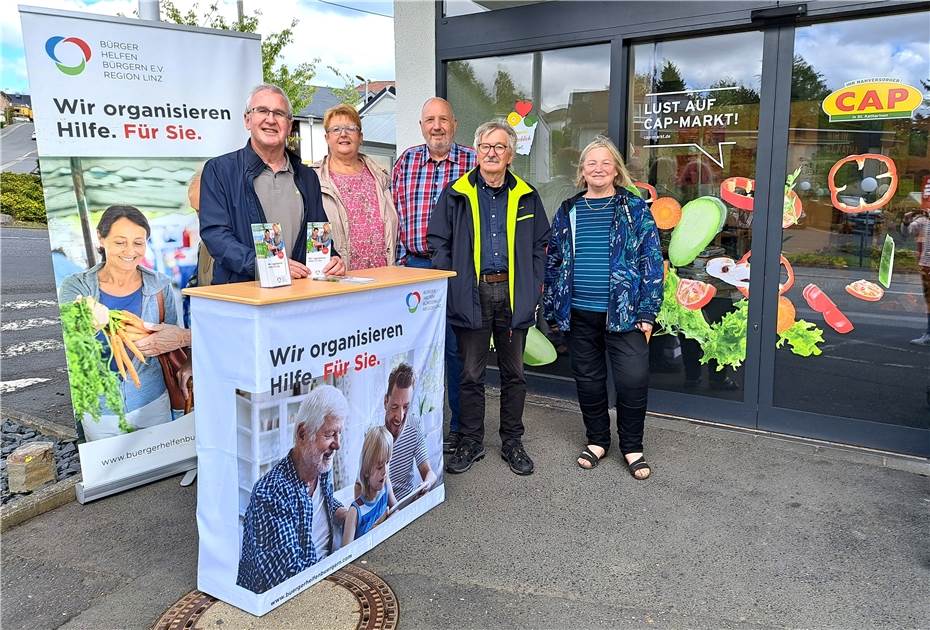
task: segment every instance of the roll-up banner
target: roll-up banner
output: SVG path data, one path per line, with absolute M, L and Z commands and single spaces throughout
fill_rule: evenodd
M 197 515 L 199 538 L 198 589 L 261 616 L 372 548 L 444 500 L 442 447 L 443 381 L 446 282 L 445 278 L 299 301 L 256 305 L 193 296 L 191 302 L 197 349 L 194 360 L 197 397 L 211 401 L 197 412 L 198 483 L 211 491 L 198 493 Z
M 20 12 L 53 261 L 75 418 L 84 443 L 79 445 L 83 479 L 76 492 L 82 503 L 196 467 L 193 412 L 186 386 L 185 349 L 166 354 L 186 341 L 187 316 L 179 292 L 197 271 L 199 172 L 205 160 L 241 147 L 247 139 L 242 117 L 249 90 L 262 81 L 259 35 L 21 6 Z M 172 379 L 181 382 L 173 397 L 169 391 Z M 163 358 L 148 355 L 162 350 Z M 146 340 L 154 327 L 156 337 Z

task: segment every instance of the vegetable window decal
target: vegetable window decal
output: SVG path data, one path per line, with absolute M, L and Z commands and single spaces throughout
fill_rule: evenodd
M 729 177 L 721 182 L 720 191 L 720 196 L 723 201 L 741 210 L 753 212 L 754 202 L 753 192 L 755 183 L 753 179 L 744 177 Z
M 735 176 L 722 180 L 720 188 L 720 197 L 723 201 L 736 208 L 748 212 L 754 212 L 755 179 L 744 177 Z M 793 189 L 795 181 L 800 173 L 800 167 L 787 178 L 785 189 L 782 227 L 787 228 L 798 223 L 803 215 L 802 201 Z
M 658 228 L 663 230 L 672 229 L 678 224 L 682 216 L 682 209 L 677 200 L 671 197 L 660 197 L 652 203 L 650 209 L 654 219 Z
M 849 294 L 859 299 L 866 301 L 875 302 L 881 300 L 884 294 L 884 290 L 878 285 L 864 279 L 861 279 L 849 284 L 845 288 Z
M 657 189 L 653 186 L 645 182 L 640 181 L 636 181 L 632 184 L 639 190 L 641 199 L 642 197 L 647 204 L 652 204 L 657 199 L 658 195 Z
M 822 314 L 826 323 L 838 333 L 845 334 L 851 332 L 854 328 L 853 324 L 828 296 L 816 284 L 808 284 L 802 292 L 802 294 L 810 308 Z
M 896 165 L 891 158 L 880 154 L 870 154 L 851 155 L 837 161 L 830 170 L 828 176 L 828 185 L 833 206 L 845 213 L 852 214 L 877 210 L 884 206 L 893 198 L 897 188 L 898 181 Z
M 716 293 L 716 288 L 712 285 L 701 281 L 688 279 L 680 279 L 676 294 L 676 301 L 683 307 L 689 310 L 699 310 L 709 303 Z

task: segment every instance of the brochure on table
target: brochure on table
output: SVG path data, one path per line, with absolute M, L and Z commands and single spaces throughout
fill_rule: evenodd
M 256 273 L 261 286 L 267 288 L 290 285 L 291 281 L 288 259 L 283 237 L 283 233 L 279 223 L 257 223 L 251 225 L 251 229 L 255 248 L 256 264 Z

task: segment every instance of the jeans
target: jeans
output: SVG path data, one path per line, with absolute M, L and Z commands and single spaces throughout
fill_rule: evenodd
M 606 330 L 606 313 L 595 312 L 572 309 L 568 337 L 571 365 L 586 431 L 587 443 L 609 450 L 611 440 L 608 407 L 607 376 L 608 357 L 613 381 L 617 394 L 617 415 L 620 449 L 623 454 L 643 451 L 643 437 L 648 389 L 649 365 L 649 351 L 645 335 L 637 329 L 615 333 Z
M 463 437 L 482 443 L 484 438 L 485 400 L 485 383 L 486 367 L 490 352 L 490 341 L 493 336 L 501 384 L 500 415 L 500 436 L 504 447 L 519 445 L 524 432 L 522 419 L 526 394 L 526 381 L 523 369 L 523 356 L 527 329 L 510 329 L 512 317 L 509 301 L 508 282 L 490 283 L 481 282 L 478 287 L 482 314 L 482 327 L 478 329 L 454 327 L 458 340 L 458 346 L 463 365 L 460 396 L 462 404 L 459 429 Z
M 451 432 L 459 431 L 460 410 L 459 391 L 462 369 L 462 363 L 458 353 L 457 340 L 451 326 L 447 322 L 445 338 L 445 356 L 448 404 L 451 410 L 450 427 Z M 417 268 L 431 268 L 431 263 L 429 259 L 408 254 L 406 266 Z

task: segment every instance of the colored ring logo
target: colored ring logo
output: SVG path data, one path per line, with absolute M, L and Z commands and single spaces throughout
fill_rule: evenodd
M 406 302 L 408 309 L 410 313 L 415 313 L 419 305 L 421 298 L 420 293 L 415 291 L 407 294 L 406 298 Z
M 86 41 L 76 37 L 69 37 L 53 36 L 48 39 L 45 45 L 46 52 L 51 59 L 56 62 L 57 68 L 64 74 L 71 76 L 75 76 L 80 74 L 84 71 L 86 63 L 91 57 L 91 50 Z M 65 66 L 59 59 L 56 54 L 56 50 L 58 45 L 63 43 L 72 44 L 80 49 L 83 57 L 78 65 L 72 66 Z

